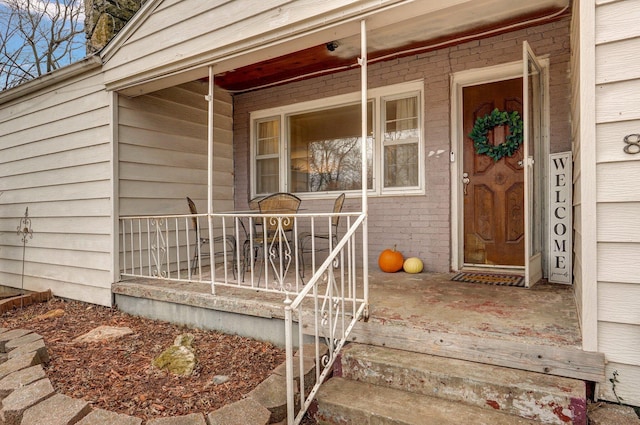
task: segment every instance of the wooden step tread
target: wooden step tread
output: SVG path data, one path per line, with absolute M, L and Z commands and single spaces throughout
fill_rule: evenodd
M 386 326 L 369 322 L 358 322 L 351 334 L 350 339 L 359 343 L 399 349 L 482 363 L 595 382 L 606 382 L 604 353 L 587 352 L 575 347 L 536 345 L 515 341 L 433 331 L 402 326 Z
M 414 388 L 398 388 L 414 391 L 420 383 L 427 384 L 423 381 L 430 377 L 434 379 L 436 385 L 444 380 L 449 384 L 457 382 L 496 388 L 502 390 L 513 388 L 531 393 L 542 393 L 569 398 L 586 399 L 586 389 L 584 381 L 534 372 L 431 355 L 401 350 L 362 344 L 350 344 L 341 352 L 343 377 L 359 380 L 375 379 L 377 377 L 388 382 L 390 378 L 389 373 L 398 373 L 398 385 L 410 386 Z M 366 374 L 362 377 L 358 376 L 358 372 L 374 368 L 380 373 Z M 409 379 L 412 375 L 419 378 L 419 382 L 412 383 Z M 373 381 L 367 381 L 374 384 L 379 384 Z

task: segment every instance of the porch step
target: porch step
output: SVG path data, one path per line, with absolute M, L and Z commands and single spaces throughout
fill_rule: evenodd
M 451 401 L 356 381 L 334 377 L 321 386 L 316 398 L 318 402 L 318 409 L 315 415 L 318 425 L 369 425 L 373 424 L 388 425 L 456 425 L 462 424 L 485 425 L 540 425 L 538 422 L 495 411 L 491 411 Z
M 429 397 L 420 403 L 447 412 L 449 403 L 471 409 L 473 415 L 486 414 L 510 415 L 507 420 L 513 421 L 517 417 L 541 423 L 563 425 L 569 423 L 586 425 L 586 385 L 583 381 L 531 372 L 375 346 L 354 343 L 347 346 L 343 351 L 335 375 L 342 377 L 339 381 L 367 385 L 355 391 L 352 397 L 361 396 L 365 406 L 373 407 L 372 398 L 379 392 L 389 389 L 406 393 L 411 397 Z M 317 397 L 319 409 L 325 409 L 328 404 L 335 404 L 334 398 L 347 400 L 347 395 L 331 395 L 331 390 L 336 384 L 330 381 L 322 389 L 322 396 Z M 400 409 L 413 410 L 413 405 L 403 404 Z M 373 393 L 364 395 L 365 388 Z M 457 423 L 466 423 L 457 417 Z M 411 424 L 415 422 L 397 422 Z M 502 423 L 490 421 L 486 423 Z M 467 423 L 482 423 L 473 421 Z

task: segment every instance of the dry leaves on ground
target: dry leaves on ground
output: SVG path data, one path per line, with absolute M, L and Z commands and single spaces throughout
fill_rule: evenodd
M 284 361 L 284 350 L 271 344 L 242 337 L 182 327 L 163 322 L 131 316 L 118 310 L 79 302 L 54 299 L 48 302 L 36 304 L 8 312 L 2 316 L 0 327 L 29 329 L 43 336 L 47 345 L 51 359 L 45 369 L 56 390 L 69 396 L 86 400 L 94 407 L 138 417 L 144 420 L 161 417 L 185 415 L 196 412 L 208 413 L 228 403 L 238 400 L 265 379 L 274 368 Z M 186 332 L 192 333 L 195 337 L 194 344 L 198 363 L 192 377 L 179 377 L 162 372 L 151 365 L 152 359 L 172 344 L 176 336 Z M 127 327 L 133 329 L 133 334 L 106 342 L 90 343 L 74 343 L 73 339 L 101 325 Z M 46 319 L 38 317 L 57 308 L 65 311 L 63 315 Z M 229 376 L 229 381 L 216 385 L 213 378 L 217 375 Z

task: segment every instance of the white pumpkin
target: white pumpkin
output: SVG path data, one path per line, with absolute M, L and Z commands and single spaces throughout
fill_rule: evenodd
M 405 260 L 403 266 L 403 270 L 408 273 L 413 274 L 419 273 L 422 272 L 423 268 L 423 263 L 419 258 L 415 257 L 410 257 Z

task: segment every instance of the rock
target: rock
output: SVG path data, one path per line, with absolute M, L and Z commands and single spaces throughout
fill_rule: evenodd
M 109 340 L 118 338 L 127 335 L 134 333 L 129 327 L 125 327 L 100 326 L 87 333 L 78 337 L 73 340 L 75 342 L 93 342 Z
M 192 346 L 194 339 L 194 338 L 193 334 L 187 333 L 188 334 L 183 334 L 176 337 L 174 341 L 174 345 L 179 346 L 193 347 Z
M 154 366 L 162 370 L 166 370 L 172 374 L 184 376 L 190 376 L 195 368 L 196 362 L 195 352 L 191 344 L 195 337 L 191 334 L 184 334 L 176 337 L 173 345 L 165 350 L 157 357 L 153 361 Z
M 37 320 L 45 320 L 54 318 L 61 317 L 66 313 L 63 309 L 55 309 L 43 314 L 36 317 Z
M 594 425 L 640 425 L 640 420 L 632 407 L 609 403 L 598 403 L 595 407 L 591 407 L 588 414 L 589 424 Z
M 212 382 L 215 385 L 220 385 L 229 381 L 231 379 L 227 376 L 223 375 L 217 375 L 213 377 Z

